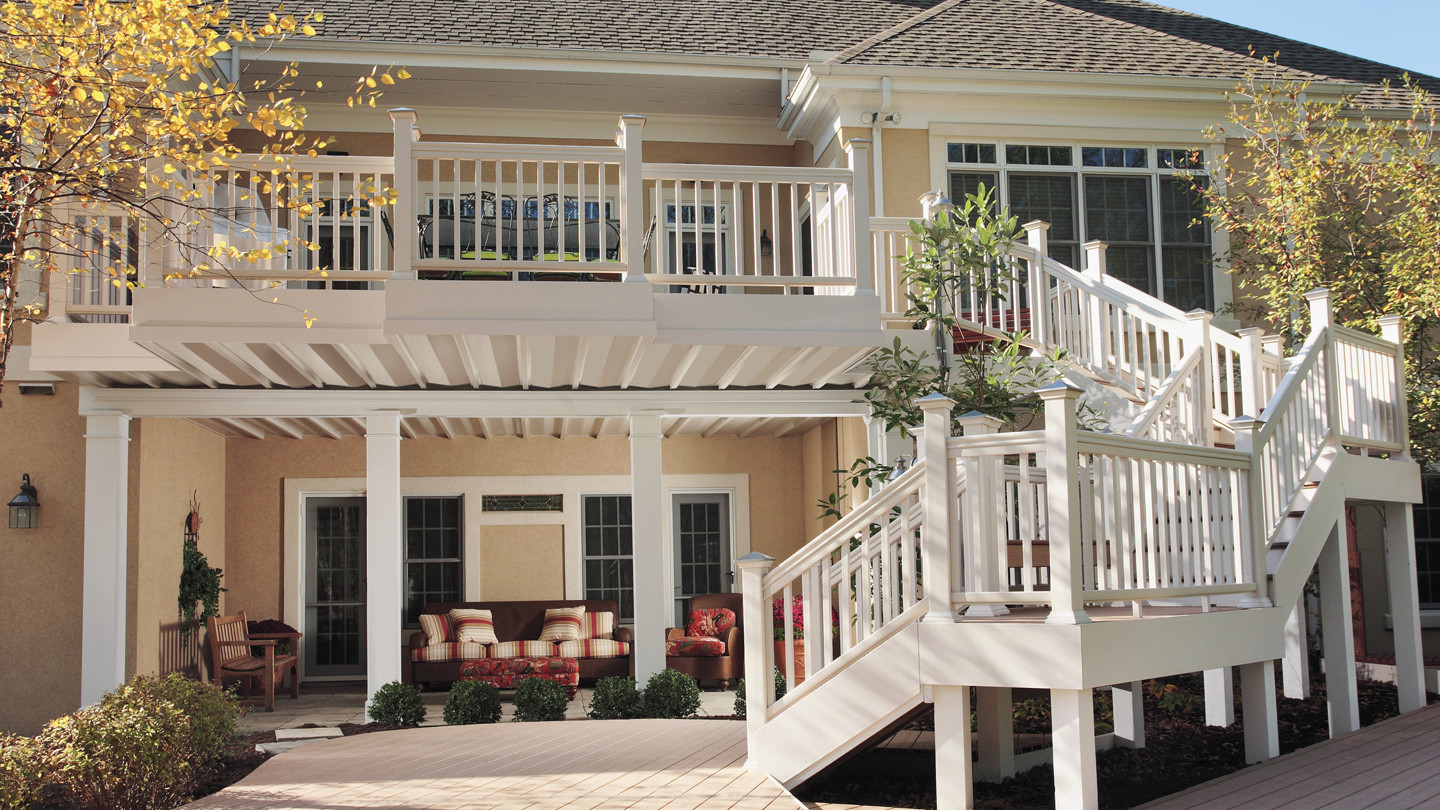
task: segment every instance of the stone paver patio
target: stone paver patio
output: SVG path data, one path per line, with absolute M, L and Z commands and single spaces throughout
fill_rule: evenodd
M 381 808 L 410 809 L 487 808 L 565 810 L 637 808 L 711 810 L 788 810 L 802 806 L 781 787 L 760 773 L 743 769 L 746 751 L 744 722 L 712 720 L 631 720 L 450 726 L 368 734 L 310 744 L 273 758 L 236 785 L 187 806 L 199 810 L 298 810 L 302 808 Z

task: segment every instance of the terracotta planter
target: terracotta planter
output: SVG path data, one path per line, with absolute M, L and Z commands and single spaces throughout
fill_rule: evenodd
M 805 681 L 805 663 L 804 640 L 796 639 L 792 641 L 793 647 L 795 686 Z M 784 655 L 785 640 L 775 640 L 774 645 L 774 659 L 775 665 L 783 674 L 785 670 Z

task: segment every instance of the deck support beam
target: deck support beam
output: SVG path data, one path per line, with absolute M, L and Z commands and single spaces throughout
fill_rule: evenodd
M 1244 731 L 1245 759 L 1247 764 L 1254 764 L 1266 761 L 1279 755 L 1278 727 L 1276 710 L 1275 681 L 1273 661 L 1266 660 L 1240 666 L 1242 708 Z
M 1332 738 L 1358 730 L 1360 726 L 1354 648 L 1348 554 L 1342 524 L 1338 523 L 1331 529 L 1318 560 L 1323 647 L 1326 675 L 1326 695 L 1329 717 L 1329 730 Z
M 1144 724 L 1143 685 L 1140 680 L 1111 686 L 1114 731 L 1117 747 L 1136 749 L 1145 748 L 1145 728 Z M 1209 704 L 1207 691 L 1207 708 Z
M 1282 661 L 1283 691 L 1286 698 L 1299 699 L 1307 699 L 1311 696 L 1308 641 L 1306 614 L 1306 598 L 1302 593 L 1285 625 L 1285 652 Z
M 1398 689 L 1398 706 L 1401 714 L 1426 706 L 1426 695 L 1419 615 L 1412 505 L 1405 503 L 1385 503 L 1385 536 L 1386 568 L 1395 650 L 1396 681 Z
M 1073 690 L 1051 689 L 1052 713 L 1053 765 L 1055 784 L 1055 810 L 1096 810 L 1098 803 L 1093 693 L 1090 689 Z
M 936 790 L 937 810 L 967 810 L 973 806 L 973 772 L 971 747 L 969 686 L 936 685 L 931 688 L 934 701 Z
M 977 687 L 976 712 L 979 750 L 975 773 L 975 780 L 989 782 L 999 782 L 1016 774 L 1013 722 L 1013 708 L 1012 689 L 1008 687 Z
M 367 637 L 366 660 L 367 695 L 373 695 L 384 684 L 402 679 L 401 647 L 403 600 L 403 517 L 401 487 L 401 416 L 397 410 L 370 413 L 366 418 L 366 605 Z
M 1206 724 L 1212 726 L 1227 727 L 1235 723 L 1234 705 L 1234 693 L 1233 670 L 1229 667 L 1204 671 L 1204 693 Z

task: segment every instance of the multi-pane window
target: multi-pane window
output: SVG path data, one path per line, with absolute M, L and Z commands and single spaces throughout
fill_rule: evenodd
M 1080 248 L 1083 241 L 1100 240 L 1107 242 L 1107 273 L 1184 310 L 1215 307 L 1213 258 L 1210 229 L 1204 221 L 1204 205 L 1194 185 L 1206 183 L 1204 176 L 1188 177 L 1204 169 L 1204 151 L 1198 148 L 1079 144 L 1075 145 L 948 143 L 947 158 L 956 170 L 950 173 L 951 199 L 958 203 L 981 182 L 1000 191 L 1000 199 L 1022 223 L 1039 219 L 1050 223 L 1049 256 L 1078 270 L 1084 261 Z
M 1420 606 L 1426 609 L 1440 609 L 1440 474 L 1430 473 L 1423 477 L 1423 501 L 1413 507 L 1418 594 Z
M 418 626 L 419 616 L 425 605 L 431 603 L 461 601 L 463 597 L 462 574 L 463 533 L 461 523 L 461 497 L 411 497 L 405 501 L 405 552 L 406 592 L 405 625 L 409 627 Z
M 634 619 L 633 551 L 631 499 L 630 495 L 591 495 L 584 497 L 582 522 L 584 591 L 586 599 L 607 599 L 615 601 L 619 607 L 619 622 L 631 623 Z

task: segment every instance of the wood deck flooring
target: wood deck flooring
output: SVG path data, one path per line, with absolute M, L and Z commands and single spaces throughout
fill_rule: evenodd
M 186 807 L 210 810 L 285 810 L 305 808 L 428 808 L 492 808 L 546 810 L 661 810 L 791 810 L 801 805 L 765 775 L 742 768 L 746 754 L 745 723 L 734 721 L 676 720 L 631 720 L 450 726 L 368 734 L 307 745 L 270 760 L 237 784 Z
M 1349 735 L 1324 742 L 1226 776 L 1148 804 L 1138 810 L 1224 810 L 1231 807 L 1252 810 L 1347 810 L 1440 807 L 1440 703 L 1425 709 L 1371 725 Z

